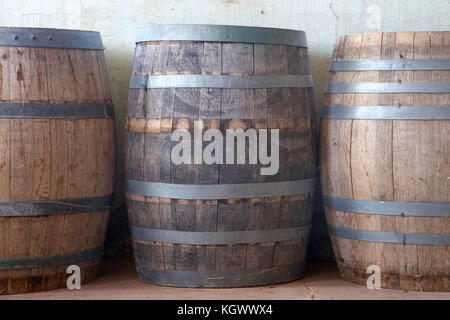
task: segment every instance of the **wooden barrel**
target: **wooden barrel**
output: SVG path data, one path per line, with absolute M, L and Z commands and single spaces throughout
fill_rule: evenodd
M 113 109 L 106 71 L 100 34 L 93 32 L 50 29 L 0 28 L 0 294 L 21 293 L 65 287 L 69 275 L 65 271 L 70 264 L 80 266 L 82 283 L 95 278 L 101 257 L 109 210 L 112 201 L 115 149 Z
M 342 278 L 365 285 L 371 274 L 370 284 L 374 282 L 379 269 L 381 278 L 381 287 L 410 290 L 450 291 L 450 164 L 450 32 L 401 32 L 397 33 L 373 33 L 342 36 L 336 45 L 330 67 L 329 82 L 325 90 L 324 106 L 321 115 L 321 175 L 324 204 L 335 256 Z
M 140 28 L 128 100 L 127 152 L 126 151 L 127 201 L 138 275 L 142 282 L 183 287 L 244 287 L 284 282 L 300 278 L 310 230 L 312 195 L 317 173 L 312 84 L 304 31 L 215 25 L 160 25 Z M 253 163 L 255 141 L 245 138 L 239 148 L 238 140 L 235 145 L 226 148 L 226 132 L 253 132 L 259 141 L 272 141 L 258 149 L 261 153 L 266 146 L 273 156 L 279 150 L 279 167 L 269 173 L 263 169 L 271 169 L 263 157 Z M 176 133 L 182 131 L 194 139 L 191 151 L 186 149 L 186 156 L 192 159 L 181 162 L 174 161 L 171 157 L 181 143 Z M 204 156 L 217 138 L 216 158 L 209 162 Z M 223 145 L 219 138 L 208 137 L 211 133 L 223 137 Z M 271 140 L 278 132 L 279 141 Z

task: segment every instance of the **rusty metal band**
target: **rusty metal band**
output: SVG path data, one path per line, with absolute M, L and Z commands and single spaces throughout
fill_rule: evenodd
M 131 76 L 129 89 L 146 88 L 241 88 L 245 89 L 258 88 L 308 88 L 313 87 L 313 82 L 312 77 L 309 73 L 308 75 L 282 75 L 260 76 L 242 76 L 220 75 L 171 75 L 149 76 Z
M 49 267 L 72 264 L 83 261 L 90 260 L 102 257 L 103 253 L 103 245 L 94 249 L 85 251 L 80 253 L 59 255 L 43 257 L 17 258 L 19 259 L 0 259 L 0 270 L 4 271 L 7 270 L 18 270 L 34 268 Z
M 324 93 L 344 94 L 353 93 L 378 93 L 382 94 L 393 93 L 450 93 L 450 83 L 440 82 L 406 82 L 402 83 L 394 82 L 354 82 L 352 83 L 328 83 L 324 89 Z
M 35 28 L 5 27 L 0 27 L 0 46 L 36 47 L 49 48 L 76 49 L 99 50 L 103 50 L 104 48 L 102 42 L 100 32 L 73 30 L 57 29 Z
M 304 31 L 284 29 L 241 26 L 221 25 L 176 24 L 163 24 L 161 25 L 150 25 L 139 28 L 136 43 L 154 41 L 178 41 L 225 42 L 274 44 L 295 46 L 307 48 L 307 43 L 306 34 Z
M 278 182 L 256 183 L 228 184 L 201 185 L 179 184 L 174 184 L 133 180 L 127 180 L 127 191 L 132 194 L 143 196 L 192 200 L 209 200 L 232 199 L 271 197 L 295 195 L 305 194 L 313 191 L 316 183 L 316 177 L 310 179 Z
M 114 118 L 114 108 L 112 104 L 78 104 L 68 103 L 62 104 L 40 103 L 22 103 L 0 102 L 0 118 L 28 118 L 59 119 L 85 119 L 89 118 L 93 119 L 106 118 Z
M 46 200 L 14 201 L 0 201 L 0 217 L 32 217 L 56 215 L 82 213 L 95 212 L 109 210 L 112 208 L 114 195 L 108 195 L 106 196 L 88 198 L 68 199 Z
M 323 106 L 321 109 L 321 118 L 326 119 L 354 119 L 377 120 L 450 120 L 450 106 L 401 106 L 403 107 L 395 106 Z
M 328 225 L 329 232 L 336 237 L 341 238 L 371 242 L 389 243 L 409 245 L 421 245 L 444 246 L 450 245 L 450 235 L 446 234 L 421 234 L 401 233 L 379 232 L 337 227 Z
M 325 207 L 331 210 L 360 213 L 379 215 L 402 216 L 440 217 L 450 217 L 450 203 L 417 202 L 395 202 L 381 201 L 359 200 L 340 198 L 336 198 L 324 196 L 324 207 Z
M 391 71 L 393 70 L 398 71 L 431 70 L 429 71 L 438 70 L 450 70 L 450 60 L 438 59 L 433 60 L 334 60 L 330 62 L 329 71 Z
M 265 285 L 287 282 L 299 279 L 304 273 L 305 263 L 303 262 L 287 265 L 274 267 L 239 270 L 213 271 L 190 271 L 168 270 L 152 270 L 140 265 L 138 260 L 137 272 L 139 280 L 149 283 L 159 285 L 182 287 L 215 288 L 222 287 L 243 287 Z
M 240 231 L 216 232 L 203 232 L 181 231 L 145 228 L 130 226 L 131 234 L 134 240 L 153 242 L 159 242 L 177 244 L 204 245 L 225 245 L 232 244 L 255 243 L 274 242 L 296 240 L 305 238 L 309 238 L 311 228 L 310 224 L 292 228 L 262 230 Z

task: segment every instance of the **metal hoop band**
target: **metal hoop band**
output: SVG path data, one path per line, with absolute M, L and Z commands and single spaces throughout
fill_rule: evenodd
M 302 88 L 313 87 L 312 75 L 284 75 L 262 76 L 240 76 L 218 75 L 163 75 L 161 76 L 131 76 L 129 89 L 142 88 L 246 88 L 298 88 Z
M 204 245 L 226 245 L 231 244 L 254 243 L 274 242 L 283 241 L 295 240 L 309 237 L 311 228 L 311 224 L 298 227 L 291 228 L 264 230 L 241 231 L 219 232 L 202 232 L 180 231 L 156 229 L 144 228 L 130 226 L 132 237 L 135 240 L 154 242 L 159 242 L 177 244 Z
M 324 196 L 324 207 L 325 207 L 331 210 L 360 213 L 380 215 L 403 216 L 441 217 L 450 217 L 450 203 L 415 202 L 396 202 L 380 201 L 358 200 L 328 197 Z
M 114 108 L 112 104 L 68 104 L 32 103 L 22 103 L 0 102 L 0 118 L 26 118 L 59 119 L 68 118 L 66 119 L 105 118 L 114 118 Z
M 450 235 L 434 234 L 410 234 L 383 232 L 378 232 L 353 229 L 336 227 L 328 225 L 329 232 L 336 237 L 341 238 L 371 242 L 392 243 L 408 245 L 424 245 L 445 246 L 450 245 Z
M 287 282 L 295 280 L 301 277 L 304 272 L 304 262 L 294 264 L 274 267 L 253 269 L 218 271 L 190 271 L 168 270 L 151 270 L 143 266 L 138 265 L 137 269 L 139 279 L 145 282 L 160 285 L 170 286 L 215 288 L 216 287 L 242 287 L 264 285 Z
M 450 93 L 450 83 L 440 82 L 441 83 L 431 82 L 410 82 L 406 83 L 388 82 L 364 82 L 358 83 L 328 83 L 324 89 L 324 93 L 344 94 L 349 93 L 379 93 L 383 94 L 388 93 Z
M 152 41 L 201 41 L 251 43 L 273 44 L 297 46 L 306 48 L 307 44 L 306 35 L 304 31 L 270 28 L 253 27 L 222 25 L 210 25 L 178 24 L 172 25 L 152 25 L 141 27 L 138 32 L 136 43 Z
M 101 257 L 103 254 L 103 245 L 94 249 L 86 251 L 80 253 L 61 255 L 50 256 L 44 257 L 38 257 L 18 259 L 0 259 L 0 270 L 18 270 L 34 268 L 46 267 L 62 265 L 75 263 L 76 262 L 90 260 Z
M 377 120 L 450 120 L 450 106 L 404 106 L 400 107 L 396 106 L 325 106 L 321 108 L 321 118 L 328 119 L 354 119 Z
M 96 50 L 102 50 L 104 49 L 101 38 L 100 33 L 91 31 L 67 30 L 61 29 L 29 28 L 4 27 L 0 27 L 0 46 L 38 47 L 47 48 L 81 49 Z
M 241 199 L 246 198 L 272 197 L 304 194 L 314 191 L 316 178 L 310 179 L 278 182 L 258 183 L 234 184 L 201 185 L 173 184 L 132 180 L 127 180 L 127 191 L 132 194 L 143 196 L 178 199 L 197 200 Z
M 113 200 L 113 195 L 106 196 L 88 198 L 70 199 L 46 200 L 20 201 L 0 201 L 0 217 L 25 217 L 59 215 L 65 214 L 84 213 L 109 210 L 112 208 Z
M 395 70 L 402 71 L 425 70 L 450 70 L 450 60 L 333 60 L 330 64 L 329 71 L 388 71 Z

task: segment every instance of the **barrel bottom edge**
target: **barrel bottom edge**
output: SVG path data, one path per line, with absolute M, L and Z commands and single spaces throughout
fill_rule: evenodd
M 392 273 L 381 272 L 381 283 L 380 287 L 384 289 L 389 289 L 409 291 L 438 292 L 450 292 L 450 275 L 434 276 L 425 276 L 403 275 Z M 366 273 L 366 269 L 355 269 L 338 265 L 338 273 L 341 278 L 347 281 L 361 285 L 367 286 L 367 280 L 370 275 Z
M 98 276 L 102 258 L 97 258 L 89 260 L 84 260 L 77 263 L 68 264 L 51 267 L 27 269 L 8 271 L 0 271 L 0 295 L 8 295 L 21 294 L 67 288 L 67 280 L 71 274 L 66 273 L 67 267 L 70 265 L 78 265 L 81 270 L 81 285 L 95 280 Z M 45 272 L 38 272 L 39 269 L 45 269 Z
M 137 271 L 139 280 L 154 285 L 174 287 L 199 288 L 228 288 L 251 287 L 280 284 L 297 280 L 303 277 L 304 273 L 304 262 L 290 265 L 269 268 L 225 271 L 190 271 L 168 270 L 151 270 L 141 266 L 137 266 Z

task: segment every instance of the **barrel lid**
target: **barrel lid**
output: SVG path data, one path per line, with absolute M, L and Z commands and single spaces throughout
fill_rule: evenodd
M 204 24 L 200 25 L 194 24 L 165 24 L 161 25 L 150 25 L 141 27 L 138 32 L 136 43 L 152 41 L 201 41 L 224 42 L 256 43 L 269 44 L 288 45 L 302 47 L 307 47 L 307 41 L 305 32 L 297 30 L 272 28 L 253 27 L 247 26 L 221 25 L 212 25 Z
M 94 50 L 104 50 L 100 34 L 99 32 L 91 31 L 60 29 L 38 28 L 6 27 L 0 27 L 0 46 L 38 47 L 49 48 L 85 49 Z

